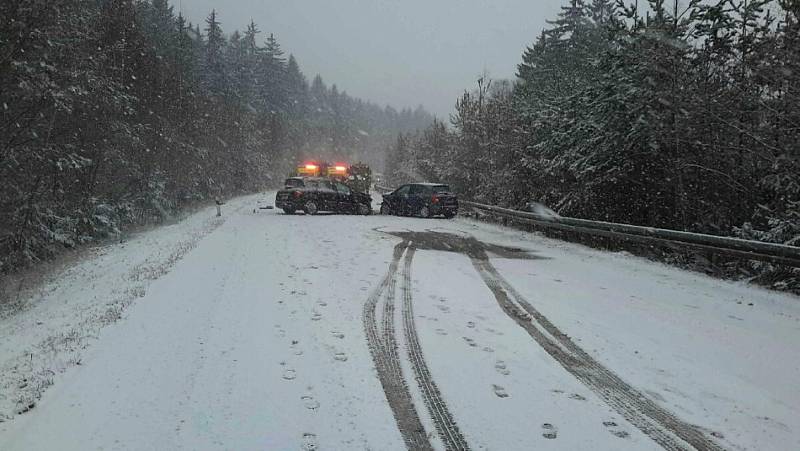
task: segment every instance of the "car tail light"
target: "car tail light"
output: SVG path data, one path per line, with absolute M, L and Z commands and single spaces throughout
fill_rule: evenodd
M 432 197 L 431 202 L 433 203 L 437 203 L 439 202 L 439 198 L 435 195 L 433 196 Z

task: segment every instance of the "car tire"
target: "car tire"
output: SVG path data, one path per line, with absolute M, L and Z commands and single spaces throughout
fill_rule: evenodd
M 430 210 L 427 206 L 423 206 L 419 209 L 418 214 L 418 216 L 424 218 L 430 218 L 431 214 Z
M 284 213 L 288 215 L 292 215 L 295 214 L 295 209 L 291 208 L 283 208 Z
M 446 219 L 451 219 L 455 217 L 457 213 L 447 212 L 443 214 Z
M 370 215 L 372 212 L 371 206 L 367 204 L 358 204 L 357 208 L 358 214 L 363 215 Z
M 389 207 L 386 203 L 382 203 L 380 209 L 380 214 L 383 215 L 391 215 L 391 212 Z
M 312 201 L 307 201 L 309 202 L 306 202 L 303 208 L 304 212 L 309 215 L 316 215 L 318 212 L 318 208 L 316 204 Z

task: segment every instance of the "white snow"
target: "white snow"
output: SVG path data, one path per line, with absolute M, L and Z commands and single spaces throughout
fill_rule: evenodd
M 373 216 L 291 216 L 257 207 L 274 201 L 274 193 L 230 200 L 218 220 L 212 206 L 182 222 L 143 233 L 125 242 L 101 247 L 30 294 L 22 311 L 0 320 L 0 431 L 0 450 L 180 449 L 404 449 L 366 344 L 361 317 L 364 302 L 387 270 L 396 238 L 385 231 L 432 230 L 477 237 L 480 241 L 529 249 L 544 259 L 531 260 L 492 258 L 492 263 L 534 306 L 601 363 L 682 419 L 723 437 L 719 442 L 730 449 L 800 449 L 800 298 L 714 279 L 625 255 L 608 253 L 474 221 Z M 427 364 L 464 436 L 474 449 L 658 449 L 657 445 L 568 373 L 502 311 L 465 255 L 418 249 L 412 265 L 412 291 L 417 329 Z M 402 366 L 424 425 L 436 436 L 407 361 Z M 557 432 L 556 440 L 542 437 L 545 422 Z M 18 415 L 14 411 L 35 400 L 32 410 Z M 612 435 L 615 430 L 629 433 L 627 439 Z

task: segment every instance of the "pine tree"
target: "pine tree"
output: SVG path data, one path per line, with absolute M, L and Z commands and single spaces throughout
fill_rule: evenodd
M 289 111 L 292 118 L 302 118 L 307 116 L 309 109 L 309 86 L 305 77 L 301 71 L 298 63 L 294 56 L 290 55 L 288 59 L 286 74 L 286 80 L 288 95 Z
M 261 94 L 262 100 L 267 111 L 278 113 L 285 112 L 288 105 L 288 97 L 286 77 L 286 62 L 281 48 L 273 34 L 270 34 L 266 41 L 265 46 L 262 53 L 260 74 L 263 84 Z
M 206 26 L 205 31 L 206 35 L 203 67 L 205 88 L 213 95 L 220 96 L 224 95 L 227 88 L 224 53 L 225 49 L 226 41 L 221 28 L 220 23 L 217 19 L 216 9 L 212 11 L 206 19 Z

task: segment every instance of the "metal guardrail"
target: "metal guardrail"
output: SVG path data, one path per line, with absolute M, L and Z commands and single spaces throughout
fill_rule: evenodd
M 800 247 L 757 241 L 657 228 L 555 216 L 547 216 L 467 201 L 460 201 L 461 205 L 511 219 L 545 228 L 551 228 L 597 236 L 600 236 L 638 242 L 662 245 L 669 247 L 690 248 L 730 256 L 796 267 L 800 267 Z
M 624 224 L 536 214 L 468 201 L 460 200 L 460 205 L 476 210 L 540 227 L 560 230 L 593 236 L 598 236 L 674 248 L 688 248 L 733 257 L 747 259 L 800 268 L 800 247 L 758 241 L 673 230 Z M 377 191 L 391 191 L 391 188 L 375 185 Z

